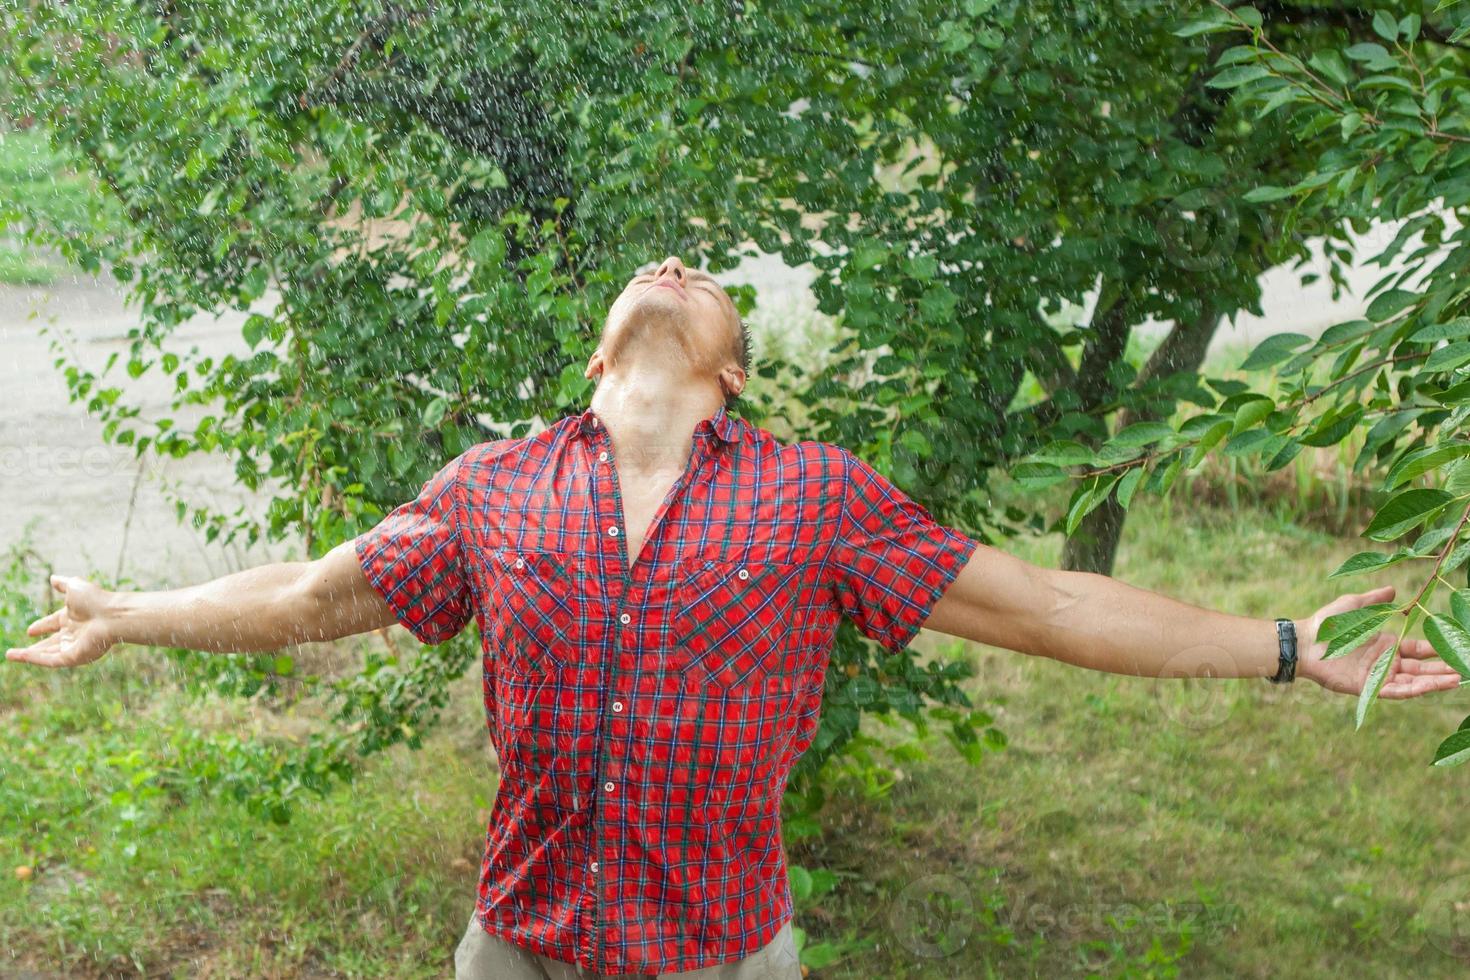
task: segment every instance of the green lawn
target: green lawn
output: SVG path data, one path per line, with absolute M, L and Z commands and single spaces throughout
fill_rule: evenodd
M 991 648 L 968 651 L 978 669 L 973 695 L 993 703 L 1012 746 L 975 771 L 941 749 L 883 801 L 843 800 L 819 843 L 794 850 L 793 861 L 870 871 L 879 879 L 872 895 L 853 891 L 831 902 L 832 931 L 866 927 L 881 947 L 824 977 L 1169 976 L 1169 960 L 1187 977 L 1464 976 L 1470 964 L 1463 923 L 1451 919 L 1451 903 L 1470 903 L 1470 862 L 1458 851 L 1458 804 L 1465 773 L 1428 767 L 1434 747 L 1470 709 L 1466 690 L 1375 706 L 1361 732 L 1353 732 L 1353 700 L 1303 684 L 1281 691 L 1262 681 L 1157 680 L 1103 675 Z M 1115 576 L 1197 604 L 1255 616 L 1303 615 L 1337 594 L 1391 581 L 1403 596 L 1414 580 L 1400 573 L 1327 589 L 1319 578 L 1358 548 L 1353 543 L 1219 510 L 1188 515 L 1179 499 L 1172 507 L 1148 500 L 1132 515 Z M 1054 539 L 1008 548 L 1034 561 L 1054 564 Z M 809 913 L 808 929 L 824 931 Z
M 1282 691 L 1260 681 L 1158 681 L 1102 675 L 1008 652 L 925 637 L 915 647 L 925 656 L 966 656 L 974 661 L 973 698 L 993 707 L 1011 745 L 974 769 L 937 739 L 928 760 L 910 765 L 887 799 L 842 792 L 829 802 L 821 835 L 790 843 L 793 862 L 837 872 L 840 885 L 798 918 L 811 940 L 847 943 L 856 952 L 813 975 L 821 978 L 1037 976 L 1463 976 L 1447 910 L 1470 897 L 1470 864 L 1457 849 L 1462 771 L 1428 768 L 1432 748 L 1470 709 L 1465 691 L 1376 706 L 1362 732 L 1352 731 L 1352 700 L 1301 685 Z M 456 683 L 445 726 L 417 753 L 399 747 L 372 762 L 365 777 L 324 801 L 306 802 L 288 827 L 254 823 L 235 802 L 147 789 L 174 764 L 185 732 L 256 730 L 245 706 L 187 698 L 173 689 L 163 654 L 130 648 L 74 674 L 6 664 L 1 675 L 0 855 L 36 870 L 25 882 L 8 872 L 0 896 L 0 946 L 22 966 L 66 976 L 114 975 L 413 976 L 444 976 L 471 905 L 494 774 L 486 749 L 477 671 Z M 1139 500 L 1114 572 L 1124 581 L 1241 614 L 1301 616 L 1337 593 L 1318 581 L 1358 543 L 1225 509 L 1188 513 L 1187 483 L 1169 501 Z M 1006 549 L 1051 565 L 1059 540 L 1015 541 Z M 1411 586 L 1401 564 L 1376 580 Z
M 0 129 L 0 284 L 45 285 L 72 271 L 64 258 L 35 249 L 21 241 L 18 229 L 10 228 L 3 202 L 15 202 L 52 228 L 73 229 L 85 226 L 89 220 L 89 199 L 93 193 L 87 180 L 66 172 L 38 129 L 19 132 Z

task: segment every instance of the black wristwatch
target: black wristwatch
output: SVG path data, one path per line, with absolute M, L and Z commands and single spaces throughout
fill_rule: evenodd
M 1293 681 L 1297 662 L 1297 643 L 1294 622 L 1287 618 L 1276 618 L 1279 651 L 1279 664 L 1277 673 L 1267 679 L 1273 683 L 1289 683 Z

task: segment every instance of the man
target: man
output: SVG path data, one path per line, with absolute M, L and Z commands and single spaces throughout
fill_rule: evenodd
M 1334 691 L 1356 695 L 1391 636 L 1377 633 L 1347 655 L 1324 662 L 1316 628 L 1326 616 L 1392 597 L 1392 586 L 1340 597 L 1302 620 L 1257 619 L 1202 609 L 1098 575 L 1037 567 L 947 528 L 847 450 L 818 442 L 784 443 L 726 412 L 747 381 L 748 342 L 734 303 L 712 278 L 673 257 L 631 279 L 613 305 L 585 373 L 598 382 L 589 407 L 535 435 L 480 444 L 452 461 L 371 531 L 314 561 L 270 565 L 168 593 L 112 594 L 78 578 L 55 578 L 66 603 L 28 629 L 42 641 L 6 656 L 50 667 L 88 664 L 117 642 L 255 652 L 402 624 L 425 643 L 441 643 L 475 619 L 482 635 L 486 721 L 502 767 L 474 909 L 455 960 L 461 978 L 559 978 L 593 974 L 794 979 L 800 975 L 790 936 L 792 905 L 778 815 L 787 774 L 815 735 L 830 645 L 842 615 L 894 652 L 905 648 L 921 627 L 1101 671 L 1153 676 L 1281 677 L 1292 671 L 1287 625 L 1304 639 L 1296 672 Z M 1460 678 L 1423 640 L 1404 640 L 1380 696 L 1397 700 L 1453 687 Z

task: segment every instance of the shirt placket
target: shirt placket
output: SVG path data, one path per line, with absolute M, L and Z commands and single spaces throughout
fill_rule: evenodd
M 606 820 L 608 805 L 616 806 L 626 767 L 611 752 L 621 743 L 609 730 L 609 708 L 613 716 L 625 722 L 634 709 L 631 690 L 623 690 L 618 669 L 619 651 L 631 644 L 636 648 L 640 643 L 640 615 L 650 581 L 649 569 L 640 564 L 629 574 L 622 504 L 610 440 L 605 428 L 594 417 L 589 449 L 594 459 L 593 497 L 598 524 L 598 560 L 608 599 L 607 614 L 616 618 L 606 633 L 616 646 L 602 657 L 601 690 L 605 693 L 599 706 L 597 761 L 594 773 L 593 809 L 587 867 L 591 881 L 587 947 L 593 970 L 604 972 L 610 966 L 600 947 L 608 928 L 603 913 L 606 895 L 615 895 L 617 882 L 608 880 L 621 865 L 615 859 L 623 847 L 624 822 Z M 707 438 L 697 432 L 683 474 L 677 479 L 658 508 L 643 541 L 651 554 L 655 537 L 660 531 L 665 513 L 690 482 L 706 456 Z

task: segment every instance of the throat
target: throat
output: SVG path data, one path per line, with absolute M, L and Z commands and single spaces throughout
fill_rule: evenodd
M 678 473 L 645 478 L 631 478 L 620 488 L 623 513 L 623 529 L 627 563 L 630 570 L 635 567 L 645 542 L 654 531 L 667 497 L 678 478 Z

